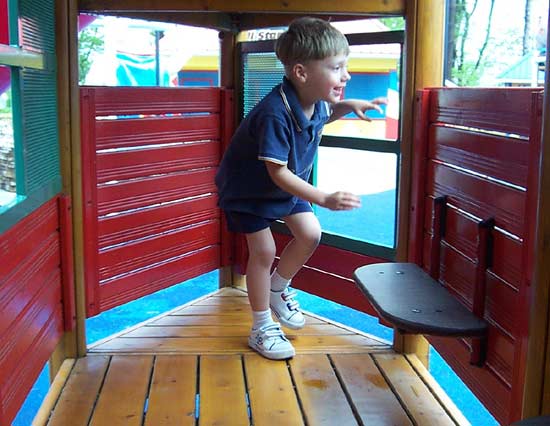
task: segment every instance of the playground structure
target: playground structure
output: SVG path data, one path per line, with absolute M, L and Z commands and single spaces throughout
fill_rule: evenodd
M 249 422 L 248 414 L 269 424 L 280 410 L 262 402 L 261 394 L 275 391 L 258 379 L 271 370 L 295 408 L 286 420 L 367 422 L 369 417 L 413 424 L 466 424 L 425 372 L 430 341 L 500 423 L 504 424 L 550 412 L 547 372 L 550 269 L 548 246 L 548 95 L 541 89 L 437 89 L 441 82 L 444 7 L 441 2 L 432 0 L 347 2 L 264 2 L 251 8 L 248 2 L 158 1 L 154 7 L 144 1 L 23 1 L 10 9 L 10 42 L 3 38 L 0 63 L 10 67 L 14 94 L 14 136 L 16 148 L 17 200 L 2 211 L 0 246 L 2 257 L 0 296 L 3 312 L 0 327 L 0 423 L 9 425 L 46 359 L 58 376 L 38 421 L 61 425 L 67 413 L 82 413 L 83 425 L 151 421 L 167 411 L 160 395 L 176 383 L 202 402 L 191 420 L 229 419 L 220 402 L 240 397 L 238 421 Z M 404 16 L 407 31 L 349 35 L 350 44 L 400 44 L 404 56 L 400 71 L 397 135 L 359 138 L 336 129 L 323 137 L 324 146 L 395 154 L 397 201 L 395 245 L 388 248 L 325 232 L 320 248 L 293 282 L 296 287 L 377 316 L 378 312 L 353 283 L 353 272 L 366 264 L 410 262 L 426 270 L 448 295 L 488 325 L 486 334 L 443 337 L 397 327 L 391 345 L 311 317 L 306 334 L 293 336 L 299 353 L 296 360 L 270 370 L 246 350 L 242 333 L 246 254 L 240 237 L 226 233 L 217 206 L 213 178 L 219 159 L 252 95 L 254 68 L 246 74 L 246 59 L 269 51 L 270 39 L 248 44 L 237 41 L 237 32 L 285 25 L 292 17 L 307 14 L 344 21 L 367 17 Z M 78 87 L 76 44 L 78 12 L 97 13 L 181 23 L 217 29 L 220 33 L 219 87 L 198 88 Z M 85 344 L 85 318 L 117 305 L 215 269 L 220 269 L 220 292 L 163 318 L 90 349 Z M 231 318 L 234 335 L 226 336 L 210 322 L 219 315 Z M 275 236 L 279 247 L 290 239 L 284 228 L 277 227 Z M 318 388 L 329 389 L 338 409 L 324 401 Z M 386 390 L 365 404 L 368 386 Z M 377 413 L 367 411 L 382 401 L 390 401 Z M 172 380 L 167 373 L 175 365 L 180 373 Z M 149 382 L 153 369 L 160 379 Z M 87 385 L 96 390 L 79 394 Z M 184 333 L 192 333 L 195 347 Z M 251 402 L 243 407 L 244 393 Z M 198 321 L 198 328 L 185 321 Z

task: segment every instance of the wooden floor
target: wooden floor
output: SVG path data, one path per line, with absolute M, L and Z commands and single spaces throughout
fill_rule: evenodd
M 468 424 L 416 358 L 395 354 L 389 345 L 365 334 L 308 313 L 306 326 L 301 331 L 286 331 L 298 354 L 290 361 L 269 361 L 252 352 L 246 344 L 251 324 L 249 307 L 245 292 L 235 289 L 223 289 L 89 347 L 89 355 L 71 364 L 70 372 L 57 386 L 60 390 L 50 399 L 53 409 L 44 416 L 48 425 L 92 426 L 243 425 L 265 426 L 318 425 L 338 426 L 353 425 L 414 425 L 439 426 Z

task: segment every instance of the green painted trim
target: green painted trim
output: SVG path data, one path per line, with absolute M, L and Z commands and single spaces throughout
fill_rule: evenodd
M 5 65 L 28 68 L 44 70 L 46 67 L 46 59 L 45 55 L 19 48 L 0 44 L 0 64 Z
M 23 139 L 23 115 L 21 86 L 20 79 L 21 81 L 20 69 L 12 67 L 11 72 L 12 109 L 14 148 L 15 173 L 16 177 L 16 190 L 18 195 L 26 195 L 27 189 L 25 175 L 25 157 Z
M 399 140 L 378 139 L 360 138 L 350 137 L 344 136 L 324 135 L 321 140 L 320 146 L 325 147 L 330 147 L 351 149 L 385 153 L 392 153 L 399 154 L 401 149 Z
M 0 234 L 4 233 L 25 217 L 34 211 L 46 202 L 50 200 L 61 192 L 61 177 L 58 177 L 57 179 L 46 184 L 28 196 L 19 196 L 11 203 L 0 208 Z
M 15 46 L 19 45 L 19 33 L 18 20 L 19 16 L 18 1 L 14 0 L 8 0 L 8 16 L 9 36 L 10 44 L 15 45 Z

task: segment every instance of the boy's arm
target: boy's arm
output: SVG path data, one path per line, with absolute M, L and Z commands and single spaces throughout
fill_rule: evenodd
M 387 104 L 386 98 L 377 98 L 370 101 L 354 99 L 348 99 L 332 104 L 332 113 L 327 123 L 334 121 L 342 117 L 351 112 L 354 112 L 361 120 L 371 121 L 371 119 L 365 115 L 365 112 L 369 110 L 376 110 L 382 113 L 382 111 L 379 105 L 383 105 Z
M 351 193 L 340 191 L 330 194 L 326 193 L 311 185 L 297 176 L 288 169 L 286 165 L 277 164 L 269 161 L 265 161 L 266 167 L 271 178 L 275 184 L 285 191 L 293 195 L 310 202 L 332 210 L 349 210 L 360 206 L 360 202 L 359 198 Z

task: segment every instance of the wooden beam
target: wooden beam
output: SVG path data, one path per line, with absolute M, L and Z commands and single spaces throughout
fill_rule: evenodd
M 85 356 L 87 351 L 85 326 L 86 314 L 86 303 L 84 273 L 86 266 L 84 257 L 83 212 L 82 177 L 80 131 L 80 92 L 78 80 L 78 0 L 68 0 L 68 55 L 67 68 L 63 71 L 68 81 L 69 101 L 70 144 L 71 154 L 71 193 L 73 210 L 73 236 L 76 309 L 76 335 L 77 357 Z
M 103 14 L 109 16 L 109 15 L 134 19 L 184 25 L 213 29 L 221 31 L 238 32 L 237 23 L 231 15 L 224 13 L 207 13 L 185 12 L 164 12 L 132 11 L 124 12 L 104 12 Z
M 244 13 L 239 15 L 239 19 L 238 26 L 240 31 L 270 27 L 281 26 L 286 26 L 294 19 L 305 15 L 303 14 L 290 13 L 280 14 L 275 13 L 263 14 Z M 359 19 L 364 19 L 366 16 L 360 14 L 348 15 L 338 15 L 320 14 L 316 13 L 315 16 L 321 19 L 328 20 L 333 22 L 342 21 L 351 21 Z M 375 16 L 368 15 L 369 19 Z
M 537 216 L 537 229 L 533 278 L 531 286 L 531 306 L 529 332 L 528 353 L 526 363 L 526 375 L 524 387 L 522 418 L 526 418 L 550 413 L 550 342 L 549 338 L 550 322 L 550 308 L 549 304 L 550 296 L 550 207 L 550 97 L 547 89 L 544 93 L 542 134 L 541 138 L 540 169 L 539 183 L 540 185 Z M 547 54 L 546 63 L 545 88 L 549 87 L 550 77 L 548 70 L 550 66 L 550 58 Z M 550 42 L 550 33 L 548 39 Z
M 404 69 L 403 108 L 402 122 L 401 161 L 398 206 L 410 206 L 410 200 L 412 164 L 414 155 L 412 147 L 414 131 L 414 112 L 415 94 L 417 90 L 431 86 L 440 86 L 442 82 L 443 69 L 444 15 L 444 2 L 437 0 L 412 0 L 407 3 L 406 18 L 407 28 L 404 54 L 407 59 Z M 395 333 L 394 347 L 405 353 L 414 353 L 427 368 L 429 358 L 428 354 L 429 346 L 425 338 L 419 335 L 402 335 Z M 396 261 L 408 261 L 409 208 L 399 208 L 398 213 L 398 219 Z
M 101 13 L 110 12 L 142 11 L 199 12 L 223 12 L 234 13 L 253 12 L 257 13 L 264 12 L 305 13 L 309 14 L 316 13 L 344 14 L 356 13 L 369 14 L 402 15 L 405 9 L 405 0 L 350 0 L 337 2 L 333 0 L 289 0 L 285 1 L 275 0 L 236 0 L 231 2 L 224 0 L 107 0 L 81 0 L 78 5 L 81 12 L 97 12 Z
M 256 29 L 279 26 L 286 26 L 294 19 L 304 15 L 304 13 L 226 13 L 222 12 L 216 13 L 207 13 L 171 11 L 108 11 L 101 14 L 108 16 L 114 16 L 151 21 L 193 26 L 212 29 L 220 31 L 235 33 L 252 29 Z M 334 22 L 341 21 L 350 21 L 359 19 L 379 17 L 385 15 L 364 15 L 360 14 L 346 15 L 334 15 L 314 13 L 316 17 Z

